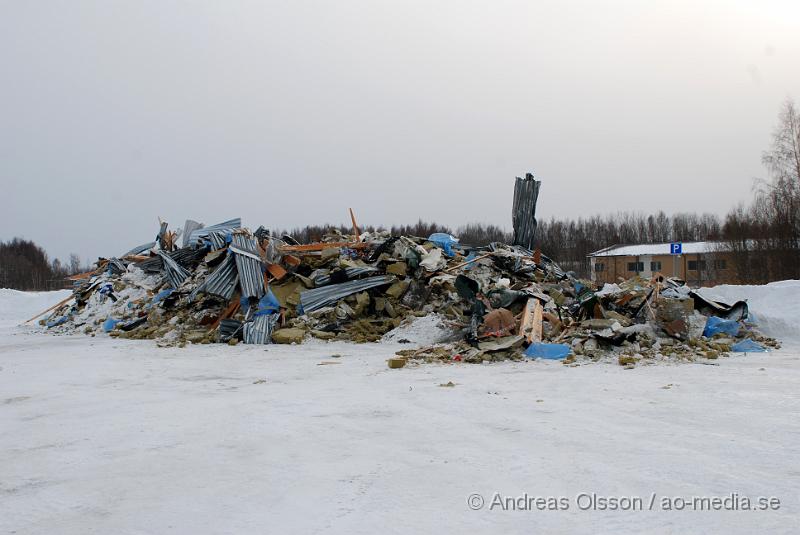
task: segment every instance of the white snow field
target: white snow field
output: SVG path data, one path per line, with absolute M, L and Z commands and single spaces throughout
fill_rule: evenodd
M 568 367 L 556 362 L 432 365 L 389 370 L 384 361 L 401 345 L 375 344 L 310 343 L 300 346 L 201 346 L 161 349 L 152 342 L 44 334 L 17 324 L 67 294 L 26 294 L 0 289 L 0 533 L 90 534 L 323 533 L 797 533 L 800 527 L 800 345 L 794 340 L 775 353 L 738 355 L 705 363 L 641 366 L 629 371 L 610 363 Z M 788 334 L 796 330 L 800 282 L 792 281 L 743 289 L 756 315 Z M 763 496 L 768 510 L 742 510 L 745 497 L 754 505 Z M 724 294 L 735 297 L 736 287 L 724 287 Z

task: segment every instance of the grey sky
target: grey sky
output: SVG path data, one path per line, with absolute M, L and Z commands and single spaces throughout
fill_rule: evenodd
M 292 227 L 308 223 L 345 222 L 350 205 L 363 223 L 390 224 L 426 219 L 453 225 L 479 220 L 509 227 L 513 177 L 531 169 L 544 182 L 539 205 L 540 217 L 585 215 L 623 210 L 708 211 L 721 214 L 750 195 L 753 177 L 765 175 L 759 162 L 783 99 L 800 97 L 800 5 L 797 1 L 644 1 L 612 2 L 318 1 L 68 1 L 0 0 L 0 240 L 23 235 L 62 259 L 74 251 L 86 258 L 119 254 L 155 235 L 158 215 L 178 227 L 189 217 L 209 224 L 240 215 L 247 226 Z

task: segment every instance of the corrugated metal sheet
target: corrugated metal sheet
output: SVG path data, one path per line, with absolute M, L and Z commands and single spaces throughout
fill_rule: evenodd
M 201 229 L 204 228 L 204 224 L 191 220 L 186 220 L 182 231 L 183 235 L 183 239 L 182 246 L 186 247 L 190 245 L 189 240 L 192 233 Z
M 163 269 L 167 279 L 173 288 L 177 289 L 188 277 L 189 273 L 172 258 L 161 250 L 157 253 L 163 262 Z
M 127 268 L 123 262 L 117 258 L 110 258 L 108 261 L 108 268 L 110 272 L 118 274 L 126 272 Z
M 356 279 L 361 276 L 377 272 L 379 269 L 369 266 L 363 267 L 349 267 L 344 270 L 348 280 Z M 325 274 L 321 274 L 311 279 L 316 287 L 328 285 L 331 283 L 331 277 L 330 272 Z
M 167 254 L 182 267 L 193 267 L 203 259 L 208 250 L 207 248 L 202 248 L 198 249 L 190 247 L 186 247 Z M 141 262 L 139 262 L 135 265 L 146 272 L 155 273 L 160 272 L 163 268 L 163 262 L 160 256 L 157 256 Z
M 384 275 L 358 280 L 350 281 L 338 284 L 329 285 L 304 291 L 300 295 L 300 305 L 302 309 L 302 313 L 308 313 L 320 308 L 331 305 L 343 298 L 348 296 L 365 290 L 394 282 L 397 279 L 392 275 Z
M 262 268 L 263 264 L 260 259 L 257 252 L 255 240 L 242 234 L 234 234 L 232 237 L 232 245 L 229 249 L 234 255 L 239 276 L 239 280 L 242 296 L 260 298 L 265 294 L 264 280 Z
M 191 231 L 185 239 L 185 243 L 188 245 L 196 245 L 202 242 L 203 239 L 208 238 L 210 234 L 220 231 L 223 235 L 241 228 L 241 218 L 236 218 L 231 220 L 220 223 L 210 226 L 201 228 Z
M 154 240 L 153 242 L 149 242 L 141 245 L 132 249 L 125 253 L 122 257 L 137 255 L 152 248 L 157 244 Z
M 254 317 L 252 321 L 244 324 L 243 329 L 243 339 L 245 344 L 272 344 L 271 338 L 272 332 L 279 318 L 279 314 L 271 314 L 269 315 L 262 315 Z
M 208 276 L 204 282 L 193 291 L 190 297 L 193 301 L 197 296 L 201 292 L 211 295 L 217 296 L 227 301 L 231 300 L 238 282 L 238 275 L 235 262 L 233 255 L 228 254 L 215 271 Z
M 224 248 L 227 244 L 226 238 L 230 231 L 216 231 L 209 233 L 206 239 L 211 245 L 212 250 L 218 250 Z
M 227 342 L 237 334 L 242 328 L 242 322 L 234 319 L 221 319 L 218 329 L 219 333 L 219 342 Z
M 541 182 L 535 180 L 532 174 L 528 173 L 525 178 L 516 177 L 513 202 L 512 215 L 512 221 L 514 233 L 514 244 L 523 246 L 529 249 L 533 249 L 537 222 L 535 218 L 536 208 Z

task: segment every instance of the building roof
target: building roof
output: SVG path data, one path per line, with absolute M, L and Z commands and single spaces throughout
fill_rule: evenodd
M 589 255 L 591 257 L 635 256 L 666 255 L 670 254 L 670 242 L 662 243 L 630 245 L 615 245 L 594 252 Z M 707 241 L 702 242 L 682 242 L 682 254 L 694 254 L 713 253 L 725 248 L 724 242 Z

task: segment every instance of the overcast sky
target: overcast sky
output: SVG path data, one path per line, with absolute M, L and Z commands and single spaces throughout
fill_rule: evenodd
M 539 217 L 579 216 L 623 210 L 705 211 L 721 214 L 750 196 L 754 177 L 765 176 L 760 160 L 784 98 L 800 99 L 800 1 L 648 1 L 348 1 L 68 1 L 0 0 L 0 240 L 23 236 L 42 245 L 53 256 L 114 256 L 154 237 L 160 216 L 179 228 L 188 217 L 210 224 L 241 215 L 246 226 L 291 227 L 312 223 L 345 223 L 352 206 L 360 222 L 386 225 L 425 219 L 455 226 L 474 220 L 509 227 L 513 177 L 532 170 L 543 182 L 539 203 Z

